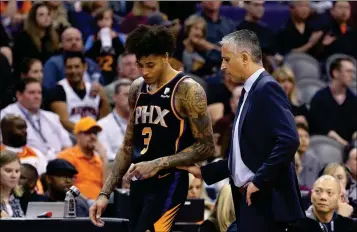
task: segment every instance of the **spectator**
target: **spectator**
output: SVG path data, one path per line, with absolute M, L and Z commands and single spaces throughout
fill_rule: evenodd
M 315 180 L 316 180 L 322 168 L 320 163 L 316 156 L 314 154 L 312 150 L 309 150 L 309 146 L 310 142 L 308 128 L 305 124 L 301 123 L 297 123 L 297 129 L 299 137 L 300 144 L 297 150 L 302 167 L 302 170 L 299 176 L 299 183 L 302 188 L 306 187 L 309 189 L 311 189 Z
M 3 118 L 9 114 L 13 114 L 21 116 L 26 122 L 27 126 L 27 144 L 32 147 L 36 148 L 42 152 L 48 160 L 52 160 L 58 152 L 72 144 L 69 135 L 65 130 L 60 123 L 59 117 L 54 113 L 40 109 L 42 97 L 41 90 L 42 89 L 41 84 L 38 80 L 31 78 L 25 78 L 20 81 L 16 89 L 16 96 L 18 101 L 4 108 L 0 113 L 0 117 Z
M 40 60 L 44 63 L 49 57 L 55 54 L 58 50 L 59 46 L 58 35 L 53 27 L 51 18 L 49 10 L 45 3 L 41 2 L 37 2 L 31 9 L 28 16 L 25 21 L 24 31 L 17 36 L 15 40 L 13 49 L 14 53 L 14 67 L 20 65 L 24 58 L 36 58 Z
M 8 27 L 8 24 L 13 32 L 17 32 L 17 31 L 22 24 L 23 26 L 23 22 L 27 16 L 33 5 L 32 1 L 27 0 L 23 1 L 12 0 L 8 0 L 10 1 L 1 1 L 0 4 L 0 10 L 3 21 Z
M 312 207 L 309 208 L 306 213 L 308 220 L 313 220 L 320 226 L 323 231 L 347 232 L 351 232 L 357 230 L 356 223 L 352 219 L 341 216 L 336 213 L 337 208 L 339 199 L 341 196 L 341 187 L 338 181 L 334 177 L 327 175 L 321 177 L 314 183 L 311 197 Z
M 108 158 L 105 149 L 97 139 L 97 135 L 102 129 L 96 122 L 95 120 L 89 117 L 86 117 L 81 119 L 75 124 L 74 131 L 77 141 L 76 145 L 63 151 L 58 154 L 57 158 L 64 159 L 72 164 L 78 172 L 75 181 L 76 186 L 85 197 L 91 200 L 95 200 L 99 193 L 106 177 Z
M 206 219 L 200 227 L 200 231 L 209 232 L 220 232 L 227 231 L 228 228 L 236 218 L 235 216 L 234 207 L 231 190 L 230 186 L 227 184 L 222 187 L 217 199 L 213 210 L 212 213 L 207 220 Z
M 83 44 L 81 32 L 75 28 L 71 27 L 64 30 L 62 35 L 61 40 L 63 48 L 63 52 L 61 54 L 53 56 L 44 64 L 44 79 L 43 84 L 46 89 L 50 89 L 56 86 L 57 82 L 65 78 L 65 64 L 64 60 L 67 53 L 78 52 L 83 52 Z M 89 82 L 96 81 L 100 81 L 100 83 L 104 83 L 104 81 L 98 65 L 94 61 L 87 57 L 86 56 L 85 60 L 87 67 L 83 75 L 84 80 Z
M 102 127 L 103 131 L 99 135 L 99 139 L 103 144 L 107 152 L 108 160 L 113 161 L 124 139 L 126 129 L 129 118 L 130 112 L 128 100 L 129 93 L 131 81 L 124 79 L 119 81 L 115 87 L 115 93 L 112 100 L 116 103 L 113 111 L 105 117 L 98 121 L 98 125 Z
M 68 20 L 67 11 L 64 7 L 63 2 L 59 1 L 46 1 L 45 3 L 48 8 L 49 8 L 51 17 L 53 21 L 52 23 L 54 28 L 58 34 L 58 36 L 62 35 L 62 34 L 65 29 L 70 27 L 71 25 Z
M 0 110 L 4 108 L 13 102 L 11 91 L 9 91 L 9 87 L 14 85 L 14 83 L 11 66 L 10 65 L 8 60 L 0 51 L 0 65 L 1 69 L 0 88 Z
M 185 72 L 195 74 L 199 76 L 202 76 L 213 73 L 213 66 L 206 62 L 205 57 L 199 54 L 203 51 L 208 53 L 213 51 L 220 52 L 220 46 L 214 44 L 206 40 L 207 30 L 207 24 L 204 18 L 198 15 L 192 15 L 185 21 L 184 32 L 185 34 L 183 43 L 184 47 L 182 58 L 184 64 Z
M 291 107 L 292 107 L 292 112 L 295 117 L 296 122 L 301 123 L 303 123 L 307 125 L 307 122 L 308 110 L 305 104 L 300 104 L 296 86 L 295 77 L 294 73 L 293 72 L 290 68 L 286 66 L 283 66 L 277 69 L 276 69 L 272 75 L 280 84 L 285 91 L 289 99 Z
M 15 195 L 15 189 L 19 183 L 20 175 L 20 161 L 16 153 L 9 151 L 4 151 L 0 153 L 0 174 L 1 172 L 0 179 L 1 177 L 0 184 L 1 189 L 0 200 L 0 205 L 1 217 L 24 217 L 23 211 L 22 211 L 20 203 L 18 199 Z
M 1 121 L 1 127 L 2 143 L 0 146 L 0 151 L 6 150 L 10 150 L 17 153 L 20 159 L 21 163 L 26 163 L 30 164 L 36 168 L 38 173 L 41 174 L 45 172 L 45 168 L 47 164 L 47 158 L 37 149 L 31 147 L 27 145 L 27 126 L 26 121 L 22 118 L 18 116 L 12 115 L 6 115 Z
M 123 20 L 120 25 L 120 31 L 123 33 L 128 34 L 135 29 L 138 25 L 142 24 L 146 24 L 146 20 L 148 15 L 155 12 L 159 12 L 159 2 L 157 1 L 136 1 L 138 2 L 134 2 L 132 10 L 127 14 Z
M 36 200 L 34 201 L 53 202 L 63 202 L 65 199 L 66 193 L 75 182 L 75 175 L 79 174 L 76 169 L 71 163 L 66 160 L 62 159 L 54 159 L 48 163 L 46 170 L 46 180 L 48 184 L 48 190 L 46 193 L 46 199 Z M 82 193 L 76 199 L 76 213 L 78 217 L 89 217 L 89 205 L 87 201 L 84 197 Z
M 66 78 L 60 81 L 53 91 L 51 91 L 50 103 L 50 107 L 52 111 L 59 115 L 62 124 L 69 132 L 73 131 L 75 123 L 84 117 L 89 116 L 97 120 L 105 116 L 109 113 L 109 106 L 106 98 L 105 97 L 103 88 L 97 83 L 92 84 L 84 80 L 83 77 L 86 67 L 85 59 L 82 53 L 72 53 L 66 55 L 65 59 L 66 73 Z
M 32 78 L 36 79 L 40 82 L 42 83 L 43 79 L 43 67 L 41 61 L 35 58 L 27 58 L 22 62 L 20 72 L 20 78 Z
M 329 175 L 333 176 L 336 180 L 338 180 L 341 186 L 341 196 L 338 202 L 337 213 L 342 216 L 346 217 L 350 217 L 351 216 L 353 211 L 353 207 L 349 204 L 349 201 L 348 196 L 346 190 L 348 178 L 346 170 L 344 166 L 338 163 L 329 163 L 326 167 L 323 172 L 323 175 Z
M 203 184 L 204 184 L 202 179 L 195 178 L 192 174 L 189 173 L 189 186 L 187 198 L 190 199 L 202 199 L 206 202 L 203 203 L 205 204 L 204 219 L 207 219 L 213 209 L 214 204 L 213 206 L 211 199 L 208 196 Z
M 246 1 L 245 4 L 246 13 L 242 22 L 240 22 L 236 28 L 236 30 L 240 30 L 245 29 L 255 32 L 259 40 L 263 53 L 265 54 L 274 56 L 276 54 L 277 50 L 275 42 L 275 34 L 272 29 L 271 29 L 265 24 L 261 20 L 264 14 L 265 9 L 264 8 L 264 1 Z
M 22 210 L 26 214 L 27 210 L 28 202 L 33 201 L 46 201 L 47 197 L 42 194 L 42 190 L 40 195 L 38 190 L 36 187 L 40 184 L 37 183 L 40 183 L 38 173 L 35 167 L 30 164 L 24 163 L 23 164 L 22 162 L 20 172 L 21 170 L 20 180 L 19 184 L 22 190 L 22 194 L 19 197 L 20 202 Z
M 94 36 L 93 40 L 94 40 L 92 47 L 85 54 L 92 59 L 97 61 L 101 69 L 101 71 L 104 77 L 104 86 L 112 82 L 117 74 L 116 72 L 117 60 L 119 55 L 124 52 L 124 47 L 117 33 L 112 29 L 113 23 L 113 11 L 109 8 L 102 8 L 96 11 L 95 17 L 95 21 L 97 25 L 98 29 L 98 33 Z
M 115 87 L 122 79 L 127 79 L 131 81 L 133 81 L 139 77 L 140 73 L 136 62 L 136 58 L 135 54 L 131 54 L 124 52 L 118 58 L 117 67 L 117 71 L 118 75 L 113 82 L 106 86 L 105 89 L 106 94 L 107 98 L 110 103 L 110 105 L 114 105 L 113 98 Z
M 313 27 L 308 19 L 311 13 L 311 9 L 309 5 L 309 1 L 290 1 L 290 7 L 291 17 L 287 21 L 284 27 L 279 32 L 277 38 L 279 46 L 279 51 L 283 56 L 291 52 L 299 52 L 312 54 L 313 49 L 322 37 L 323 33 L 322 31 L 314 31 Z
M 10 65 L 11 67 L 13 63 L 13 58 L 12 51 L 10 47 L 10 42 L 11 42 L 9 37 L 1 21 L 0 24 L 0 52 L 3 55 L 7 58 Z
M 334 53 L 343 53 L 357 58 L 357 43 L 354 42 L 357 41 L 357 31 L 346 24 L 350 18 L 351 14 L 351 7 L 350 2 L 346 1 L 333 1 L 333 6 L 328 17 L 328 18 L 324 24 L 320 25 L 321 29 L 324 33 L 322 41 L 320 45 L 321 53 L 321 59 L 324 60 Z
M 355 201 L 357 200 L 357 148 L 355 147 L 348 152 L 348 154 L 347 159 L 345 163 L 346 163 L 346 167 L 348 170 L 351 176 L 351 182 L 349 188 L 347 189 L 347 193 L 349 197 Z
M 326 135 L 334 139 L 346 147 L 353 136 L 352 135 L 357 129 L 357 96 L 348 88 L 351 83 L 354 73 L 356 73 L 356 67 L 354 67 L 353 61 L 348 58 L 339 58 L 332 62 L 330 69 L 330 74 L 332 79 L 328 87 L 322 89 L 317 92 L 312 99 L 310 105 L 309 119 L 310 131 L 312 135 L 318 134 L 322 135 Z

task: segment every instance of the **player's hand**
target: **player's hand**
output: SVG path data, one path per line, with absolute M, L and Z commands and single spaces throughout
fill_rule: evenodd
M 127 179 L 131 180 L 134 177 L 139 180 L 141 180 L 149 178 L 157 174 L 162 168 L 158 166 L 157 162 L 154 160 L 152 161 L 142 162 L 132 165 L 128 172 Z
M 185 170 L 194 175 L 195 178 L 202 179 L 201 171 L 199 166 L 179 166 L 175 168 L 183 170 Z
M 251 195 L 256 192 L 260 190 L 252 183 L 254 182 L 249 182 L 245 185 L 247 186 L 246 197 L 246 201 L 249 207 L 252 204 L 251 199 Z
M 90 208 L 89 212 L 89 216 L 93 224 L 99 227 L 100 227 L 104 226 L 104 222 L 101 218 L 101 216 L 103 212 L 107 206 L 109 201 L 107 198 L 107 197 L 101 195 L 98 198 L 95 202 Z

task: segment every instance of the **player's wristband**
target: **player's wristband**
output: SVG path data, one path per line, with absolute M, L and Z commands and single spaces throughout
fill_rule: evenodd
M 109 194 L 105 192 L 100 192 L 99 195 L 100 197 L 101 195 L 107 197 L 108 201 L 110 198 L 110 194 Z

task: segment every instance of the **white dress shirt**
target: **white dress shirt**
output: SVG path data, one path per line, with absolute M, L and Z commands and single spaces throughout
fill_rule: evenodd
M 264 70 L 264 68 L 261 68 L 251 75 L 245 82 L 243 87 L 246 93 L 245 93 L 242 105 L 239 112 L 238 117 L 234 126 L 233 137 L 232 141 L 233 145 L 232 152 L 232 159 L 230 159 L 233 164 L 228 166 L 232 167 L 231 174 L 234 183 L 237 187 L 241 187 L 249 181 L 254 177 L 254 173 L 245 165 L 242 159 L 241 154 L 239 139 L 239 124 L 241 116 L 242 110 L 250 90 L 254 83 L 260 75 Z
M 68 132 L 64 128 L 61 123 L 58 115 L 52 112 L 43 110 L 40 109 L 36 115 L 32 114 L 18 103 L 17 102 L 9 105 L 0 112 L 1 119 L 7 115 L 12 114 L 17 115 L 21 117 L 26 121 L 27 127 L 27 145 L 28 145 L 41 151 L 41 152 L 47 159 L 49 161 L 56 158 L 57 153 L 58 153 L 63 149 L 72 146 L 72 143 L 69 136 Z M 42 137 L 38 131 L 40 129 Z
M 124 118 L 120 117 L 113 109 L 112 113 L 109 114 L 105 117 L 98 121 L 98 125 L 102 126 L 102 131 L 99 133 L 98 138 L 105 148 L 107 153 L 108 160 L 111 161 L 115 159 L 116 154 L 121 146 L 124 139 L 126 129 L 127 125 L 127 121 Z

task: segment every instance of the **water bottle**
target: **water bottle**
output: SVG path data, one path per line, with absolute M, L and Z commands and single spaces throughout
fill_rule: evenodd
M 74 186 L 72 186 L 67 192 L 66 194 L 65 201 L 64 218 L 75 218 L 76 216 L 76 203 L 75 198 L 80 195 L 80 191 Z

